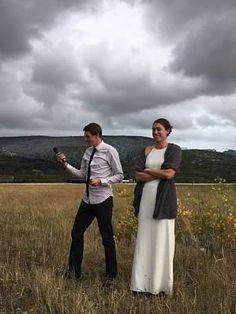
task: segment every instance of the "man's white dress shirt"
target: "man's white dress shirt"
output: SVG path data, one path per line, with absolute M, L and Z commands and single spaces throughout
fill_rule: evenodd
M 93 186 L 89 185 L 89 198 L 85 191 L 83 195 L 83 201 L 87 203 L 93 204 L 97 204 L 105 201 L 108 197 L 113 196 L 112 184 L 117 183 L 122 181 L 124 177 L 122 168 L 117 150 L 112 146 L 103 141 L 98 145 L 96 147 L 96 151 L 93 157 L 92 161 L 90 165 L 90 179 L 96 178 L 101 180 L 101 185 L 97 186 Z M 78 178 L 86 180 L 87 178 L 88 165 L 91 154 L 93 150 L 93 146 L 87 148 L 82 158 L 80 170 L 69 164 L 66 165 L 66 171 Z

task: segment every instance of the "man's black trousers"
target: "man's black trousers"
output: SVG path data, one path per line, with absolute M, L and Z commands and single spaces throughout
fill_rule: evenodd
M 69 272 L 74 273 L 75 277 L 80 277 L 81 271 L 81 265 L 83 257 L 84 245 L 84 234 L 89 225 L 90 225 L 96 216 L 105 252 L 106 272 L 106 276 L 112 278 L 116 277 L 117 271 L 117 265 L 115 244 L 113 236 L 112 221 L 113 197 L 111 196 L 101 203 L 97 204 L 87 204 L 82 200 L 77 214 L 74 223 L 71 234 L 72 240 L 70 251 L 69 260 Z

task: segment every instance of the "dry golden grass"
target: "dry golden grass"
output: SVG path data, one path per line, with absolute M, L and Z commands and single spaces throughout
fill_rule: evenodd
M 117 248 L 119 272 L 115 289 L 102 288 L 102 283 L 104 268 L 104 257 L 102 244 L 96 223 L 92 225 L 86 233 L 85 252 L 83 267 L 83 277 L 80 283 L 64 281 L 56 274 L 57 270 L 62 269 L 67 260 L 70 241 L 70 230 L 81 198 L 81 186 L 68 184 L 34 185 L 1 185 L 0 186 L 0 210 L 1 220 L 0 225 L 1 231 L 0 280 L 1 302 L 0 313 L 166 313 L 236 313 L 235 252 L 231 250 L 220 251 L 213 255 L 201 251 L 196 246 L 185 246 L 177 242 L 174 266 L 174 296 L 161 301 L 157 297 L 133 296 L 129 289 L 129 284 L 134 244 L 124 240 L 117 240 Z M 116 222 L 117 213 L 123 205 L 122 201 L 115 195 L 114 226 Z M 190 187 L 178 187 L 180 198 L 185 196 Z M 204 187 L 198 188 L 191 187 L 191 193 L 205 193 Z

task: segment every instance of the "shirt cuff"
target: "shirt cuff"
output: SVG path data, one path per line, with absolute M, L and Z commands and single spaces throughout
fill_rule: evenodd
M 101 185 L 104 186 L 110 186 L 110 184 L 109 184 L 107 179 L 105 178 L 100 179 L 101 181 Z
M 64 168 L 67 169 L 71 169 L 73 167 L 68 163 L 67 162 L 64 164 Z
M 63 165 L 64 169 L 65 170 L 73 173 L 73 169 L 74 167 L 68 163 L 67 162 Z

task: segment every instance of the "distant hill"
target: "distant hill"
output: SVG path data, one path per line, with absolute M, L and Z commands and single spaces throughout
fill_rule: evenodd
M 71 164 L 78 167 L 84 151 L 87 147 L 82 136 L 60 137 L 36 136 L 26 136 L 22 137 L 0 137 L 0 181 L 33 182 L 51 182 L 66 181 L 69 176 L 55 164 L 52 148 L 55 146 L 65 153 Z M 183 155 L 181 168 L 176 180 L 178 182 L 212 182 L 217 176 L 225 178 L 229 182 L 236 182 L 236 155 L 228 152 L 221 153 L 213 150 L 183 150 Z M 154 141 L 150 138 L 137 136 L 104 136 L 104 140 L 115 147 L 119 152 L 126 179 L 134 177 L 134 168 L 135 162 L 142 149 L 147 145 L 151 145 Z
M 231 155 L 232 155 L 236 156 L 236 150 L 228 150 L 223 152 L 226 154 Z

